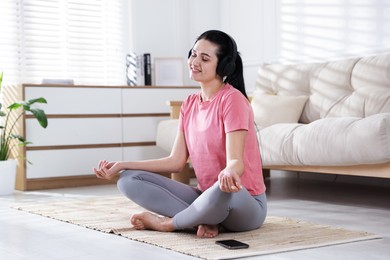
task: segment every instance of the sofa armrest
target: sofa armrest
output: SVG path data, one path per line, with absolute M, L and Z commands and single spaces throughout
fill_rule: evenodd
M 168 105 L 170 106 L 170 115 L 171 119 L 178 119 L 180 114 L 180 109 L 183 102 L 181 101 L 168 101 L 167 104 Z

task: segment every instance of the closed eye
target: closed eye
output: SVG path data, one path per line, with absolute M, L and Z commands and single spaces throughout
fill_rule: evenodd
M 209 61 L 211 57 L 209 54 L 205 53 L 201 53 L 200 56 L 201 54 L 202 61 Z M 196 58 L 198 55 L 196 51 L 197 50 L 192 50 L 191 57 Z

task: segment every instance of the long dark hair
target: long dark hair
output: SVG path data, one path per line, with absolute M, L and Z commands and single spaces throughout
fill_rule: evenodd
M 237 49 L 236 43 L 233 38 L 224 32 L 217 30 L 210 30 L 203 33 L 197 38 L 196 42 L 202 39 L 210 41 L 218 46 L 217 56 L 218 60 L 217 70 L 217 74 L 222 78 L 225 83 L 228 83 L 238 90 L 247 98 L 243 74 L 243 65 L 242 60 Z M 230 68 L 225 68 L 228 66 Z

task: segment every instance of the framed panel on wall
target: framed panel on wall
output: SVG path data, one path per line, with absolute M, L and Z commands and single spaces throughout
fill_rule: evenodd
M 182 58 L 154 58 L 155 76 L 156 86 L 183 86 L 184 82 L 184 63 Z

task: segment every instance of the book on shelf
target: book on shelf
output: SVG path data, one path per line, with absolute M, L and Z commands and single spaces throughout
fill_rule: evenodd
M 143 54 L 138 54 L 137 57 L 137 85 L 139 86 L 143 86 L 145 82 L 144 77 L 144 61 Z
M 138 71 L 137 62 L 137 57 L 136 53 L 133 52 L 126 55 L 126 73 L 127 85 L 130 86 L 137 86 L 138 82 L 137 81 L 137 69 Z
M 151 54 L 149 53 L 144 53 L 144 85 L 152 85 L 152 76 L 151 59 Z

